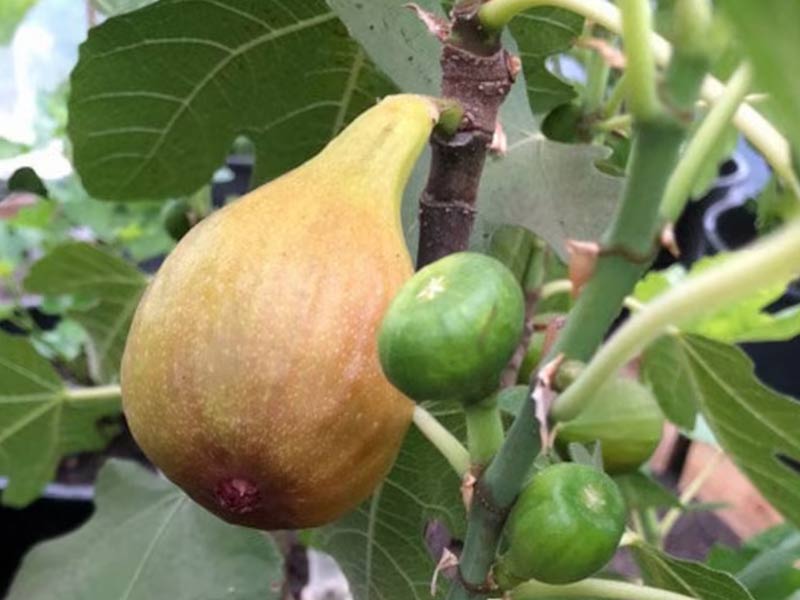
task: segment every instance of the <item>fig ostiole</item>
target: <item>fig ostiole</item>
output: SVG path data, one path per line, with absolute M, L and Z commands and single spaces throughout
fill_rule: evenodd
M 227 521 L 268 530 L 317 526 L 335 520 L 367 498 L 389 471 L 412 417 L 413 403 L 387 381 L 378 362 L 377 329 L 389 303 L 413 270 L 401 230 L 399 206 L 406 181 L 435 124 L 436 108 L 431 99 L 410 95 L 390 96 L 360 116 L 309 162 L 238 199 L 192 228 L 168 257 L 140 301 L 127 342 L 121 372 L 124 409 L 133 434 L 150 460 L 195 500 Z

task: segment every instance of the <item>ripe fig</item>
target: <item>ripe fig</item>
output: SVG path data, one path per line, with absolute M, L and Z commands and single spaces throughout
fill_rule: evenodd
M 530 578 L 549 584 L 565 584 L 588 577 L 604 566 L 613 556 L 625 528 L 626 510 L 624 500 L 616 484 L 608 475 L 589 466 L 571 463 L 562 463 L 545 468 L 536 474 L 520 495 L 511 512 L 507 526 L 509 549 L 499 560 L 495 568 L 495 579 L 506 590 Z
M 465 403 L 477 402 L 497 390 L 500 375 L 518 344 L 524 324 L 524 301 L 521 289 L 513 274 L 498 260 L 478 253 L 462 252 L 445 257 L 427 266 L 414 275 L 401 289 L 387 311 L 380 328 L 379 347 L 381 364 L 389 380 L 407 395 L 416 400 L 458 400 Z
M 127 342 L 121 373 L 124 409 L 134 436 L 149 458 L 196 501 L 229 522 L 270 530 L 319 526 L 337 518 L 367 498 L 390 469 L 411 420 L 413 404 L 386 380 L 378 363 L 377 328 L 389 302 L 413 270 L 401 230 L 399 206 L 406 181 L 431 132 L 438 113 L 432 100 L 417 95 L 390 96 L 362 115 L 307 163 L 226 206 L 191 229 L 168 257 L 141 300 Z

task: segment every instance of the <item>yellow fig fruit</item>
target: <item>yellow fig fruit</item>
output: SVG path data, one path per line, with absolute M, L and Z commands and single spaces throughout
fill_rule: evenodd
M 390 96 L 360 116 L 312 160 L 220 210 L 189 231 L 166 260 L 141 300 L 127 341 L 121 373 L 124 410 L 133 435 L 151 461 L 201 505 L 229 522 L 270 530 L 318 526 L 336 519 L 368 497 L 390 469 L 412 417 L 413 404 L 385 379 L 378 360 L 376 332 L 386 307 L 413 271 L 400 224 L 400 199 L 409 175 L 435 124 L 436 108 L 431 99 L 410 95 Z

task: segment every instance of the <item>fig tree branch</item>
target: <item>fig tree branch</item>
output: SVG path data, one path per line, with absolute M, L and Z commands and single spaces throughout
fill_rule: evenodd
M 658 297 L 629 319 L 600 350 L 581 375 L 557 400 L 553 409 L 553 416 L 559 420 L 567 420 L 577 415 L 590 400 L 593 391 L 628 361 L 659 336 L 671 325 L 676 325 L 747 297 L 756 290 L 780 283 L 787 283 L 800 273 L 800 218 L 786 225 L 778 232 L 755 243 L 751 247 L 737 252 L 727 261 L 717 267 L 689 279 Z
M 628 175 L 620 204 L 609 228 L 601 241 L 602 250 L 591 278 L 568 315 L 566 324 L 543 363 L 561 353 L 576 360 L 589 361 L 622 307 L 623 301 L 649 266 L 655 254 L 660 225 L 659 208 L 668 179 L 675 166 L 688 124 L 662 108 L 659 100 L 658 110 L 647 110 L 635 117 L 633 128 L 633 144 Z M 479 586 L 484 584 L 495 555 L 506 512 L 512 506 L 540 449 L 539 427 L 533 398 L 534 376 L 528 402 L 523 404 L 509 431 L 505 442 L 476 485 L 486 499 L 491 510 L 485 510 L 482 503 L 472 503 L 465 543 L 459 566 L 460 579 L 452 588 L 447 600 L 468 600 L 488 597 L 486 591 Z M 704 73 L 695 69 L 682 69 L 681 60 L 696 60 L 676 52 L 664 83 L 665 102 L 675 113 L 683 114 L 692 111 Z M 647 30 L 636 38 L 649 35 L 649 22 L 637 18 L 632 21 Z M 655 74 L 655 69 L 645 68 L 641 72 Z M 686 94 L 693 88 L 696 94 Z
M 498 110 L 509 91 L 519 65 L 503 48 L 496 36 L 487 37 L 476 17 L 476 8 L 470 3 L 458 3 L 454 9 L 449 35 L 444 36 L 441 58 L 442 74 L 442 97 L 457 101 L 465 112 L 456 133 L 435 132 L 431 138 L 432 159 L 428 180 L 419 202 L 420 236 L 416 267 L 420 268 L 444 256 L 467 248 L 475 218 L 478 189 L 487 152 L 496 130 Z
M 627 88 L 627 105 L 630 113 L 640 120 L 653 119 L 661 109 L 656 88 L 656 65 L 649 39 L 651 32 L 649 25 L 651 18 L 651 9 L 648 3 L 637 0 L 619 0 L 622 18 L 622 31 L 625 45 Z

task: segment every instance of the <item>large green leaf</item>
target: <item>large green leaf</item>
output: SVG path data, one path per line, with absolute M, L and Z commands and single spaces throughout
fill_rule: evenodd
M 65 454 L 100 449 L 107 443 L 115 427 L 101 427 L 98 422 L 101 417 L 117 414 L 120 409 L 118 397 L 71 396 L 59 376 L 48 362 L 37 354 L 25 339 L 0 332 L 0 474 L 8 475 L 9 483 L 2 495 L 3 504 L 22 506 L 34 500 L 46 483 L 52 479 L 59 459 Z
M 760 383 L 754 375 L 752 363 L 743 351 L 735 347 L 697 336 L 686 336 L 682 341 L 700 393 L 700 407 L 719 443 L 771 503 L 789 520 L 796 525 L 800 524 L 800 418 L 800 403 L 777 393 Z
M 572 99 L 576 94 L 571 85 L 549 71 L 545 63 L 549 56 L 568 50 L 582 33 L 584 18 L 576 13 L 564 9 L 549 7 L 540 7 L 520 13 L 510 24 L 510 29 L 519 47 L 530 103 L 536 113 L 544 113 Z
M 358 510 L 318 532 L 316 543 L 335 557 L 348 577 L 353 592 L 357 600 L 423 600 L 431 597 L 429 589 L 436 561 L 427 548 L 425 541 L 426 526 L 434 520 L 442 521 L 456 537 L 464 532 L 464 513 L 459 492 L 459 479 L 442 457 L 413 426 L 402 447 L 396 463 L 381 487 Z M 463 426 L 463 413 L 457 408 L 441 407 L 433 413 L 444 423 L 454 428 Z M 447 585 L 443 577 L 437 598 L 443 597 Z
M 478 222 L 473 235 L 473 245 L 480 246 L 486 243 L 498 224 L 521 224 L 542 237 L 563 254 L 565 239 L 598 239 L 608 224 L 621 188 L 621 179 L 600 173 L 594 162 L 608 154 L 608 150 L 588 145 L 565 145 L 547 140 L 542 136 L 529 104 L 525 77 L 522 73 L 501 108 L 499 118 L 508 139 L 508 151 L 504 156 L 489 158 L 481 179 Z M 348 0 L 328 0 L 354 37 L 361 43 L 372 60 L 404 91 L 438 94 L 441 77 L 439 61 L 440 45 L 405 7 L 406 0 L 373 0 L 369 2 L 352 2 Z M 404 220 L 411 230 L 412 247 L 416 231 L 412 222 L 417 210 L 417 201 L 424 185 L 426 171 L 423 160 L 407 189 L 404 207 Z M 424 9 L 442 16 L 441 6 L 435 0 L 416 2 Z M 518 54 L 520 50 L 509 35 L 503 41 L 510 52 Z M 544 43 L 536 50 L 544 56 L 547 47 Z M 536 26 L 531 30 L 534 37 L 540 29 Z
M 640 542 L 632 547 L 646 583 L 700 600 L 752 600 L 752 596 L 735 578 L 724 572 L 713 569 L 700 563 L 678 559 L 668 555 L 653 547 Z
M 344 29 L 322 0 L 288 3 L 278 0 L 161 0 L 138 10 L 114 17 L 92 30 L 81 48 L 79 62 L 72 75 L 68 131 L 74 147 L 74 162 L 88 191 L 96 197 L 112 199 L 160 198 L 189 194 L 205 184 L 224 159 L 238 133 L 249 136 L 256 147 L 256 183 L 294 167 L 320 148 L 351 118 L 391 89 L 385 79 L 371 67 L 360 48 L 348 38 Z
M 800 569 L 795 565 L 800 557 L 800 531 L 786 523 L 772 528 L 748 540 L 739 548 L 734 549 L 719 545 L 712 548 L 707 559 L 709 566 L 734 574 L 737 578 L 753 595 L 758 600 L 795 600 L 800 594 Z
M 640 376 L 651 388 L 663 412 L 669 420 L 685 430 L 690 431 L 694 428 L 698 402 L 698 391 L 682 344 L 673 336 L 665 335 L 647 347 L 642 356 L 640 371 Z
M 781 123 L 797 151 L 800 147 L 800 80 L 795 75 L 800 69 L 800 38 L 797 27 L 800 22 L 800 3 L 794 0 L 761 0 L 757 2 L 750 0 L 723 0 L 720 4 L 735 27 L 740 39 L 747 41 L 742 46 L 754 63 L 758 81 L 774 98 L 773 110 L 781 116 Z
M 190 500 L 182 491 L 163 479 L 132 463 L 112 461 L 101 471 L 97 483 L 96 511 L 91 520 L 73 534 L 36 546 L 25 559 L 9 593 L 8 600 L 108 600 L 113 599 L 136 600 L 168 599 L 175 600 L 221 599 L 242 600 L 278 600 L 281 596 L 283 573 L 281 556 L 269 538 L 259 532 L 229 525 L 213 516 Z
M 85 310 L 74 309 L 68 311 L 67 315 L 82 325 L 88 332 L 91 342 L 88 349 L 90 371 L 95 381 L 106 382 L 116 380 L 127 334 L 133 314 L 146 284 L 145 276 L 133 266 L 105 250 L 87 244 L 74 242 L 58 246 L 33 265 L 24 283 L 25 288 L 31 292 L 50 295 L 73 295 L 91 302 Z

